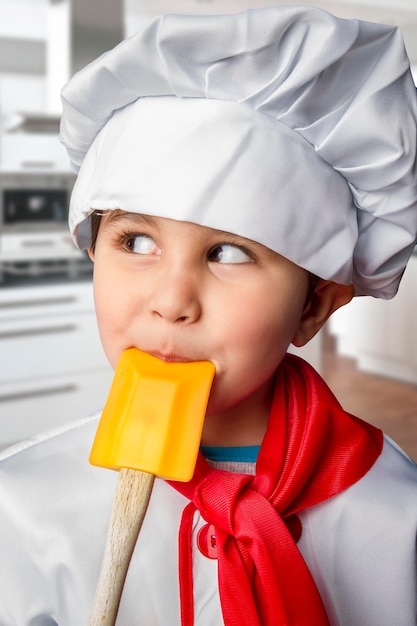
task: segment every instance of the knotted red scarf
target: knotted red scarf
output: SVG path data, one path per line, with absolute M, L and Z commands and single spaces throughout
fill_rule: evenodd
M 325 626 L 329 622 L 316 585 L 290 531 L 298 520 L 297 513 L 331 497 L 357 482 L 372 466 L 382 450 L 382 432 L 345 412 L 319 375 L 304 361 L 292 355 L 287 355 L 277 371 L 275 392 L 266 434 L 259 453 L 255 476 L 212 470 L 200 453 L 193 479 L 188 483 L 170 482 L 175 488 L 192 501 L 184 511 L 180 532 L 180 581 L 182 625 L 193 625 L 193 602 L 191 548 L 192 518 L 197 508 L 204 519 L 215 527 L 217 545 L 219 590 L 225 626 Z

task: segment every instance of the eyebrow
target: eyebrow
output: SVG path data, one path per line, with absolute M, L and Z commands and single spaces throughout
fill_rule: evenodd
M 119 209 L 111 210 L 102 214 L 107 217 L 106 221 L 104 225 L 105 228 L 110 225 L 117 224 L 121 222 L 127 222 L 131 225 L 133 221 L 133 223 L 139 225 L 143 224 L 150 225 L 155 225 L 155 221 L 153 217 L 147 215 L 136 213 L 123 211 Z
M 141 213 L 133 213 L 119 209 L 109 209 L 109 210 L 100 212 L 101 216 L 106 218 L 104 222 L 101 219 L 101 225 L 104 230 L 110 230 L 116 226 L 132 229 L 133 228 L 140 228 L 146 226 L 155 226 L 155 219 L 149 215 L 144 215 Z
M 156 221 L 154 217 L 146 214 L 129 212 L 118 209 L 113 209 L 103 213 L 107 218 L 104 228 L 112 224 L 117 224 L 127 222 L 130 224 L 154 226 L 156 225 Z M 249 239 L 235 233 L 214 229 L 207 227 L 209 229 L 217 232 L 219 237 L 229 238 L 235 238 L 237 245 L 241 240 L 243 245 L 246 240 L 256 249 L 263 249 L 270 253 L 277 254 L 260 243 Z M 197 226 L 200 225 L 196 223 Z

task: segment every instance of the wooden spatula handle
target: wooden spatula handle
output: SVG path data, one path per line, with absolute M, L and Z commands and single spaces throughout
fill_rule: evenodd
M 110 525 L 92 612 L 90 617 L 89 626 L 114 626 L 116 620 L 123 588 L 128 569 L 133 552 L 149 501 L 155 477 L 151 474 L 135 470 L 121 468 L 119 473 L 110 521 Z

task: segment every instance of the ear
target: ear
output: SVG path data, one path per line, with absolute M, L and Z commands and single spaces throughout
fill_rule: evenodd
M 89 257 L 92 262 L 94 262 L 94 250 L 93 248 L 89 248 L 87 251 Z
M 292 341 L 295 346 L 300 347 L 306 344 L 322 327 L 334 311 L 351 301 L 354 295 L 354 289 L 353 285 L 342 285 L 334 282 L 320 279 L 311 297 L 304 310 L 296 333 Z

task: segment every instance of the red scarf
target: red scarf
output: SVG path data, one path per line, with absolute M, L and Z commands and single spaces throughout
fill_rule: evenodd
M 187 483 L 170 482 L 172 486 L 192 501 L 184 510 L 180 531 L 179 547 L 182 626 L 192 626 L 194 621 L 191 537 L 194 512 L 197 508 L 205 520 L 214 526 L 218 561 L 219 590 L 225 626 L 325 626 L 329 623 L 319 592 L 296 543 L 302 529 L 296 514 L 343 491 L 363 477 L 372 466 L 382 450 L 382 432 L 344 411 L 319 375 L 305 361 L 288 354 L 277 371 L 275 391 L 267 431 L 258 456 L 255 476 L 211 469 L 200 453 L 193 479 Z

